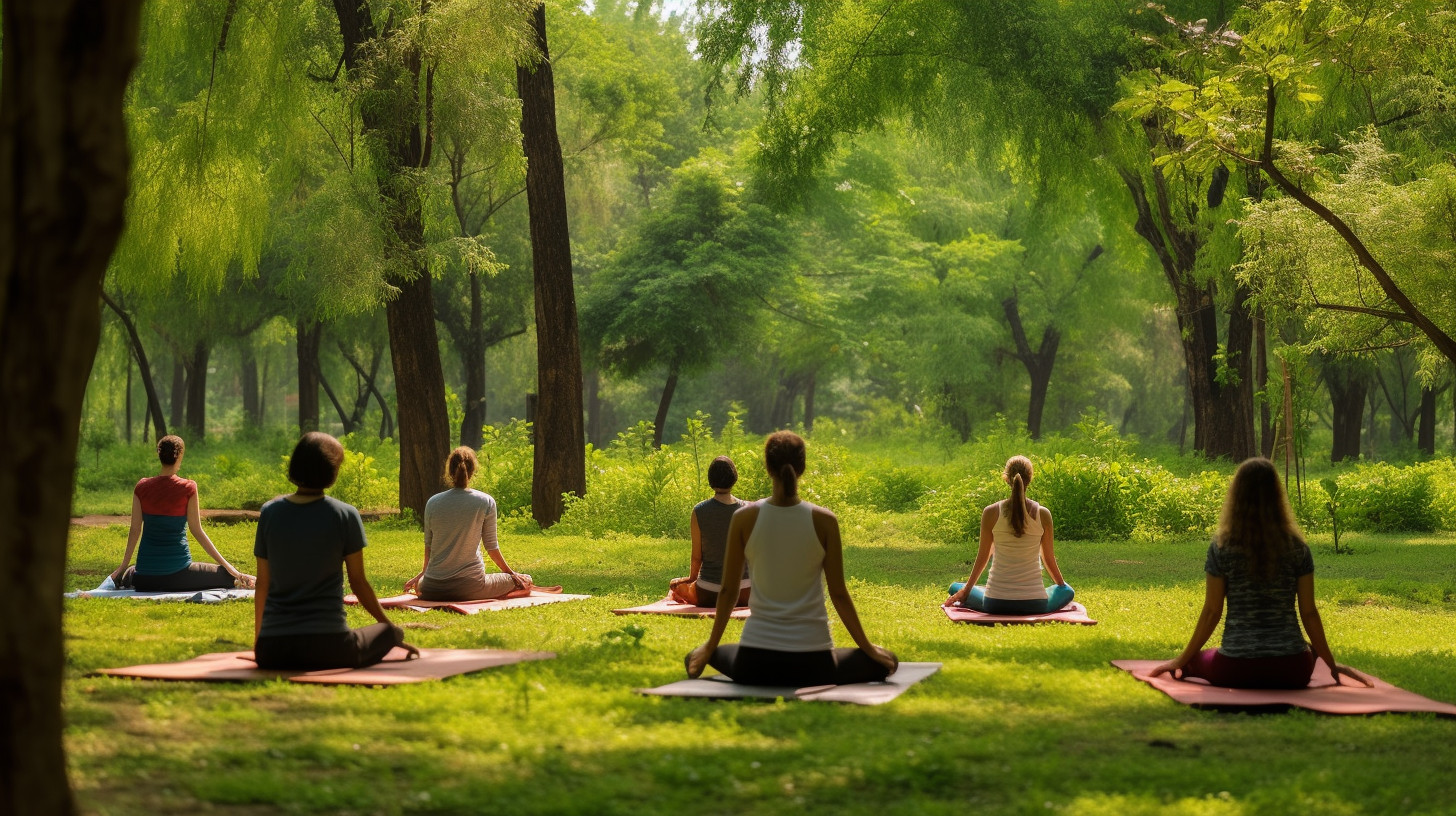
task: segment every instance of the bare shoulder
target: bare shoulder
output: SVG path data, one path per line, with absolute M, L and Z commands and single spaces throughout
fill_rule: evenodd
M 1002 502 L 998 501 L 985 507 L 982 516 L 983 522 L 986 521 L 994 522 L 999 519 Z
M 742 520 L 750 523 L 755 522 L 759 514 L 760 506 L 759 502 L 747 502 L 738 508 L 733 514 L 733 518 Z
M 1052 513 L 1045 505 L 1038 505 L 1038 518 L 1043 525 L 1049 524 L 1052 519 Z

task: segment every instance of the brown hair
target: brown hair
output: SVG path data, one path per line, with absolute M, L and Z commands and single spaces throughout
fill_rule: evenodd
M 459 446 L 452 451 L 447 461 L 445 477 L 455 488 L 462 489 L 467 488 L 478 466 L 477 458 L 473 449 L 467 446 Z
M 289 461 L 288 474 L 289 481 L 302 489 L 324 490 L 333 485 L 336 480 L 344 458 L 344 449 L 340 442 L 330 434 L 314 431 L 305 434 L 297 443 Z
M 1274 576 L 1281 561 L 1294 551 L 1302 535 L 1296 524 L 1284 490 L 1273 463 L 1259 456 L 1244 461 L 1234 474 L 1221 514 L 1217 535 L 1219 548 L 1237 548 L 1245 554 L 1252 577 L 1268 579 Z
M 805 471 L 806 455 L 805 441 L 795 433 L 788 431 L 778 431 L 768 437 L 765 444 L 765 464 L 770 474 L 778 477 L 783 484 L 786 496 L 791 497 L 797 496 L 797 480 Z
M 185 442 L 177 435 L 167 435 L 157 441 L 156 448 L 158 458 L 162 465 L 167 466 L 174 465 L 183 454 L 185 449 Z
M 1012 488 L 1009 503 L 1009 523 L 1016 538 L 1024 535 L 1027 521 L 1026 502 L 1026 489 L 1032 479 L 1033 471 L 1033 464 L 1026 456 L 1016 455 L 1008 459 L 1002 475 Z
M 732 459 L 726 456 L 717 456 L 710 464 L 707 470 L 707 479 L 709 486 L 717 490 L 731 490 L 738 480 L 738 473 Z

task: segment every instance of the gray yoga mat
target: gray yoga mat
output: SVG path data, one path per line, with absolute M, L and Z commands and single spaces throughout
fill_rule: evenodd
M 735 683 L 721 675 L 682 680 L 660 687 L 635 690 L 640 694 L 656 696 L 716 699 L 774 699 L 839 702 L 863 705 L 879 705 L 891 701 L 914 685 L 939 671 L 943 664 L 936 662 L 902 662 L 895 673 L 882 682 L 800 688 L 743 685 Z

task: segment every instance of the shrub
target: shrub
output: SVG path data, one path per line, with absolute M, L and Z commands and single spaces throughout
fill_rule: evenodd
M 398 494 L 398 478 L 386 477 L 375 465 L 375 458 L 363 453 L 346 449 L 337 481 L 328 492 L 337 499 L 352 505 L 361 510 L 379 510 L 392 508 L 396 502 Z
M 518 419 L 499 426 L 486 425 L 483 429 L 483 442 L 477 456 L 479 467 L 473 483 L 474 487 L 490 494 L 496 500 L 500 519 L 531 507 L 534 455 L 531 424 Z
M 1444 530 L 1456 530 L 1456 458 L 1443 458 L 1430 461 L 1417 466 L 1417 469 L 1426 475 L 1433 495 L 1432 508 L 1435 513 L 1439 527 Z
M 1383 532 L 1427 532 L 1435 530 L 1440 519 L 1434 504 L 1435 496 L 1428 471 L 1418 467 L 1399 468 L 1386 463 L 1361 464 L 1337 477 L 1341 520 L 1352 530 Z
M 1149 465 L 1141 469 L 1146 490 L 1139 496 L 1134 497 L 1135 537 L 1146 540 L 1168 537 L 1210 536 L 1216 528 L 1221 507 L 1226 495 L 1228 480 L 1222 473 L 1206 471 L 1180 479 L 1161 467 Z
M 945 489 L 928 491 L 921 505 L 913 528 L 923 537 L 929 540 L 950 544 L 969 542 L 973 545 L 978 542 L 981 514 L 986 505 L 1007 497 L 1008 491 L 998 469 L 966 478 Z
M 1119 462 L 1109 462 L 1085 455 L 1068 456 L 1060 455 L 1037 463 L 1033 486 L 1037 500 L 1046 504 L 1054 512 L 1056 535 L 1063 540 L 1129 538 L 1137 524 L 1132 508 L 1134 497 L 1147 492 L 1142 476 Z

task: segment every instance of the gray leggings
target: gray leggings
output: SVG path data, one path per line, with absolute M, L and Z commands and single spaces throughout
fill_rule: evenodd
M 376 664 L 382 660 L 394 646 L 403 644 L 403 630 L 390 623 L 377 623 L 372 625 L 339 633 L 272 636 L 259 638 L 255 645 L 255 659 L 260 669 L 318 670 L 342 668 L 359 668 Z
M 233 589 L 236 585 L 235 578 L 217 564 L 193 562 L 187 567 L 174 573 L 162 575 L 147 575 L 135 572 L 133 568 L 124 573 L 121 586 L 126 587 L 130 582 L 130 587 L 140 592 L 188 592 L 212 589 Z

